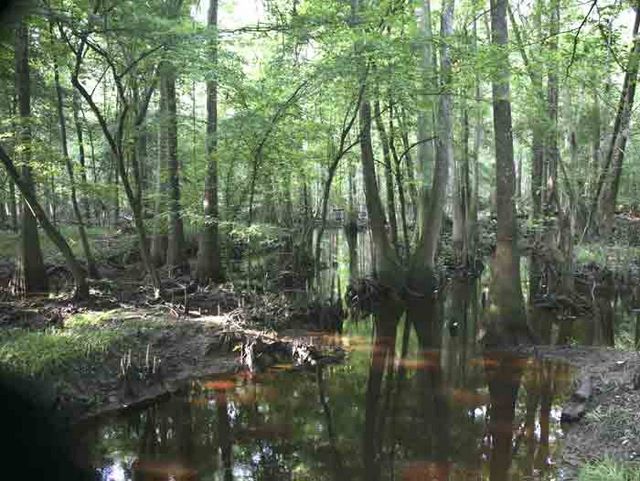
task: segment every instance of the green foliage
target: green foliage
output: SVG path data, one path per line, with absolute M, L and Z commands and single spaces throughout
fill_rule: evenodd
M 581 469 L 579 475 L 579 481 L 640 481 L 640 467 L 634 466 L 629 466 L 623 463 L 609 459 L 603 461 L 593 462 L 588 464 Z
M 238 225 L 234 225 L 229 232 L 228 236 L 232 244 L 246 245 L 253 249 L 270 244 L 275 243 L 282 234 L 282 229 L 266 224 L 253 224 L 250 226 Z

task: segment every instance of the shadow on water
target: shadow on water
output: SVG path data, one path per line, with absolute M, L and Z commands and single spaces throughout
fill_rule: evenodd
M 351 352 L 345 365 L 320 366 L 314 371 L 298 371 L 286 364 L 262 373 L 241 373 L 226 377 L 196 381 L 180 392 L 147 407 L 128 410 L 84 426 L 82 443 L 90 446 L 98 477 L 102 481 L 141 480 L 287 480 L 438 481 L 555 479 L 554 464 L 562 445 L 560 407 L 570 389 L 572 374 L 566 364 L 484 349 L 482 340 L 489 327 L 491 272 L 486 272 L 480 279 L 451 279 L 432 295 L 382 298 L 370 313 L 346 320 L 343 335 L 322 341 L 341 343 Z M 545 343 L 608 344 L 634 336 L 635 313 L 630 310 L 636 298 L 601 286 L 588 291 L 591 298 L 589 324 L 575 309 L 552 295 L 550 273 L 533 259 L 520 262 L 522 291 L 530 329 Z M 329 267 L 316 282 L 316 292 L 337 297 L 349 282 L 350 266 L 363 274 L 371 264 L 366 252 L 366 239 L 362 233 L 349 250 L 338 233 L 327 233 Z

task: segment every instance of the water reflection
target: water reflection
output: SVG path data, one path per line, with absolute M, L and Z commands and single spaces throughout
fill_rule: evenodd
M 571 380 L 567 367 L 535 359 L 483 353 L 478 344 L 481 305 L 470 301 L 481 292 L 478 284 L 461 282 L 432 297 L 417 297 L 404 304 L 396 299 L 383 302 L 371 318 L 349 323 L 343 340 L 354 348 L 346 365 L 324 367 L 312 372 L 270 371 L 259 375 L 247 374 L 195 382 L 182 392 L 144 409 L 132 410 L 87 427 L 85 442 L 93 447 L 93 455 L 101 480 L 393 480 L 523 480 L 535 474 L 540 479 L 551 479 L 553 460 L 560 446 L 559 403 Z
M 293 372 L 288 364 L 258 375 L 246 373 L 196 382 L 168 399 L 142 409 L 131 410 L 86 427 L 82 443 L 91 446 L 100 480 L 214 480 L 218 481 L 267 480 L 457 481 L 554 480 L 553 466 L 561 445 L 560 406 L 572 380 L 568 366 L 546 360 L 485 351 L 483 341 L 490 323 L 492 269 L 487 269 L 479 279 L 452 279 L 435 293 L 392 296 L 371 304 L 372 313 L 346 322 L 343 336 L 327 338 L 327 342 L 340 342 L 351 352 L 345 365 L 320 367 L 314 372 Z M 576 296 L 570 300 L 557 295 L 557 273 L 537 258 L 521 258 L 520 277 L 529 327 L 540 342 L 547 344 L 575 343 L 605 345 L 636 341 L 639 292 L 618 289 L 611 280 L 576 279 Z M 371 264 L 368 233 L 329 231 L 323 236 L 322 263 L 333 268 L 322 270 L 311 289 L 318 298 L 338 298 L 354 274 L 369 273 Z

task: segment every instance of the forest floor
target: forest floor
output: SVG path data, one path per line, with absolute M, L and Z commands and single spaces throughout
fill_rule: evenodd
M 580 468 L 590 463 L 610 460 L 640 470 L 640 395 L 638 380 L 640 373 L 640 356 L 637 352 L 603 347 L 577 346 L 538 346 L 534 349 L 540 356 L 570 363 L 575 369 L 575 378 L 577 382 L 589 377 L 591 386 L 591 395 L 587 402 L 584 416 L 578 421 L 564 426 L 565 437 L 562 441 L 562 454 L 557 466 L 562 475 L 561 479 L 577 479 Z

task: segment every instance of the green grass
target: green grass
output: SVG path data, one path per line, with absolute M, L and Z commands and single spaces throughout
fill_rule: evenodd
M 96 356 L 100 356 L 112 345 L 124 337 L 116 330 L 82 328 L 80 329 L 50 329 L 40 332 L 28 331 L 17 329 L 6 332 L 0 338 L 0 364 L 19 374 L 36 377 L 49 375 L 72 367 L 79 362 L 89 361 Z
M 41 331 L 34 331 L 17 328 L 0 331 L 0 366 L 18 374 L 33 377 L 41 377 L 56 376 L 69 370 L 86 368 L 99 363 L 109 351 L 120 351 L 124 349 L 142 349 L 141 344 L 145 342 L 141 335 L 161 328 L 164 324 L 156 319 L 140 319 L 116 310 L 102 312 L 87 312 L 74 315 L 65 320 L 64 328 L 51 328 Z
M 111 310 L 107 311 L 102 311 L 98 312 L 92 311 L 88 311 L 74 314 L 67 318 L 64 322 L 65 327 L 73 329 L 75 328 L 92 327 L 98 327 L 107 321 L 117 316 L 117 310 Z
M 591 463 L 585 466 L 580 471 L 578 481 L 640 481 L 640 467 L 636 467 L 626 466 L 622 463 L 607 459 L 606 460 Z

